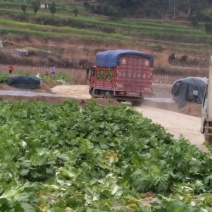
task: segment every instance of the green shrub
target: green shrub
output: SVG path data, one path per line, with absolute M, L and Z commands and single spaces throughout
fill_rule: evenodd
M 192 16 L 190 19 L 190 21 L 193 27 L 197 27 L 198 25 L 198 17 L 196 16 Z
M 212 34 L 212 22 L 208 23 L 206 23 L 205 26 L 205 30 L 207 34 Z
M 8 79 L 9 74 L 3 73 L 1 74 L 0 75 L 0 83 L 6 83 Z
M 169 59 L 167 60 L 171 61 L 175 60 L 176 56 L 175 57 L 175 53 L 172 53 L 169 57 Z
M 161 66 L 157 66 L 159 67 L 155 67 L 154 72 L 156 74 L 168 74 L 168 72 L 166 68 Z
M 43 73 L 41 73 L 41 79 L 42 79 L 48 82 L 53 82 L 61 84 L 65 84 L 70 83 L 71 79 L 71 76 L 69 74 L 63 73 L 57 73 L 54 75 L 47 75 Z
M 165 49 L 160 45 L 158 44 L 152 47 L 153 52 L 154 51 L 159 52 L 161 52 Z
M 187 55 L 183 55 L 180 59 L 181 62 L 186 63 L 188 62 L 188 56 Z

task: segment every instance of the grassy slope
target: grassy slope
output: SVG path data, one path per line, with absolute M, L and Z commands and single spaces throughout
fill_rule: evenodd
M 158 21 L 152 22 L 140 20 L 126 19 L 115 20 L 105 17 L 92 16 L 85 11 L 78 3 L 77 5 L 65 3 L 57 3 L 57 12 L 52 16 L 50 12 L 40 9 L 35 17 L 32 8 L 27 6 L 26 14 L 27 20 L 25 21 L 19 21 L 15 18 L 23 13 L 18 3 L 2 2 L 0 11 L 1 17 L 0 24 L 1 28 L 0 30 L 2 34 L 8 34 L 21 35 L 19 34 L 37 35 L 47 37 L 54 37 L 71 38 L 87 40 L 98 40 L 102 42 L 119 42 L 132 45 L 143 45 L 142 40 L 146 39 L 155 41 L 159 44 L 164 45 L 163 43 L 166 42 L 166 48 L 179 49 L 183 50 L 191 49 L 194 51 L 207 51 L 207 45 L 212 39 L 212 35 L 207 35 L 202 27 L 194 28 L 188 25 L 176 23 L 176 24 L 171 23 L 159 22 Z M 33 23 L 33 18 L 40 19 L 48 19 L 53 22 L 68 22 L 67 26 L 53 26 Z M 76 6 L 79 10 L 79 15 L 75 18 L 72 11 Z M 11 14 L 12 16 L 3 18 L 6 14 Z M 183 43 L 187 43 L 186 49 Z M 27 22 L 31 19 L 32 23 Z M 70 25 L 74 25 L 76 27 L 71 27 Z M 193 44 L 202 44 L 197 46 Z M 178 43 L 177 45 L 173 43 Z
M 196 28 L 191 27 L 190 23 L 185 21 L 136 19 L 120 19 L 91 14 L 86 10 L 81 3 L 56 2 L 57 8 L 57 12 L 53 15 L 47 10 L 40 9 L 35 16 L 32 8 L 28 4 L 25 16 L 22 11 L 20 3 L 0 1 L 0 39 L 6 42 L 2 51 L 9 56 L 7 61 L 1 59 L 1 63 L 6 64 L 11 62 L 15 64 L 38 66 L 49 66 L 53 60 L 57 67 L 72 68 L 80 69 L 94 64 L 96 52 L 108 49 L 115 49 L 119 48 L 132 49 L 148 53 L 154 56 L 155 60 L 155 65 L 160 71 L 156 73 L 166 73 L 171 72 L 178 75 L 184 73 L 184 69 L 181 70 L 181 66 L 187 66 L 191 65 L 192 74 L 196 76 L 201 72 L 201 76 L 206 76 L 208 70 L 198 69 L 207 66 L 208 52 L 212 52 L 211 46 L 207 44 L 212 43 L 212 35 L 206 34 L 204 27 L 200 25 Z M 26 48 L 31 52 L 30 57 L 22 58 L 22 62 L 16 58 L 12 58 L 8 55 L 14 54 L 15 48 Z M 168 57 L 175 52 L 178 61 L 174 64 L 169 64 Z M 181 64 L 180 58 L 185 55 L 189 57 L 187 64 Z M 75 7 L 79 10 L 79 14 L 75 18 L 73 11 Z M 191 64 L 197 59 L 196 65 Z M 186 69 L 186 76 L 190 74 Z

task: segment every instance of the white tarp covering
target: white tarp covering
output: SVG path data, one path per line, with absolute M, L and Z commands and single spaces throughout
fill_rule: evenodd
M 16 49 L 16 53 L 22 55 L 28 55 L 29 54 L 28 50 L 24 49 Z

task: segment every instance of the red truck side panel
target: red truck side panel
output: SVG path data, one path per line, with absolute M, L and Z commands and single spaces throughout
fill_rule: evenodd
M 152 88 L 153 68 L 150 64 L 150 59 L 141 56 L 129 55 L 122 55 L 119 60 L 119 66 L 114 68 L 104 67 L 95 67 L 95 74 L 90 82 L 90 87 L 107 91 L 113 91 L 115 96 L 123 95 L 122 90 L 125 96 L 134 97 L 140 97 L 144 94 L 150 94 Z

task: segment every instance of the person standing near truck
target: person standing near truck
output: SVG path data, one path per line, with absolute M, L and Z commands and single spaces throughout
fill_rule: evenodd
M 12 73 L 14 70 L 14 66 L 11 64 L 8 66 L 9 74 L 13 74 Z
M 55 67 L 53 66 L 51 66 L 50 70 L 50 74 L 53 75 L 55 75 Z

